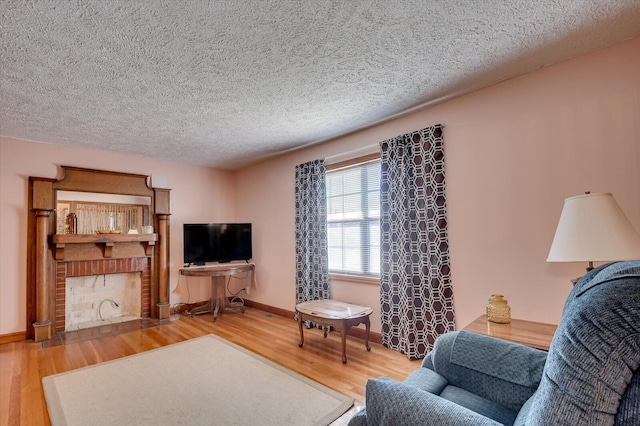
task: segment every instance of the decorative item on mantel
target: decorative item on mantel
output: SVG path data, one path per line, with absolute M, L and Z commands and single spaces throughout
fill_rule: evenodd
M 66 220 L 65 233 L 68 234 L 77 234 L 77 222 L 78 222 L 76 213 L 71 213 L 67 214 Z
M 494 294 L 490 298 L 486 308 L 487 314 L 487 320 L 491 322 L 497 323 L 506 324 L 511 322 L 511 310 L 506 299 L 504 299 L 504 296 L 499 294 Z

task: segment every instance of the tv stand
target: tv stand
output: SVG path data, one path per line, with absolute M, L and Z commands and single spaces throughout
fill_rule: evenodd
M 233 263 L 229 263 L 200 266 L 180 269 L 180 274 L 186 276 L 211 277 L 211 297 L 205 305 L 195 308 L 190 311 L 191 316 L 204 313 L 213 312 L 213 322 L 217 320 L 218 315 L 222 315 L 225 309 L 239 309 L 243 314 L 245 309 L 243 305 L 235 304 L 230 303 L 226 296 L 226 288 L 231 276 L 236 272 L 246 271 L 251 273 L 251 287 L 256 288 L 255 267 L 254 263 Z

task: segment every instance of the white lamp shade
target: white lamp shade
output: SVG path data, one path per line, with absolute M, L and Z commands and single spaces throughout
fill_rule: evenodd
M 613 197 L 609 192 L 601 194 L 586 194 L 565 199 L 564 205 L 547 260 L 548 262 L 619 261 L 623 260 L 640 259 L 640 237 L 634 229 Z

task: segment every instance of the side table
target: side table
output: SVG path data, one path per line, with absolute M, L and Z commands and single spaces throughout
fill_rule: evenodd
M 255 267 L 253 263 L 238 263 L 229 263 L 215 264 L 204 266 L 186 267 L 180 269 L 180 274 L 184 276 L 211 277 L 212 296 L 206 304 L 191 310 L 191 318 L 195 314 L 205 313 L 213 311 L 213 322 L 217 320 L 218 314 L 222 315 L 226 308 L 238 309 L 244 314 L 245 308 L 241 305 L 234 305 L 229 302 L 226 296 L 226 287 L 231 276 L 234 272 L 243 271 L 251 273 L 251 277 L 252 287 L 256 288 Z
M 324 337 L 327 337 L 327 327 L 333 327 L 341 334 L 342 346 L 342 363 L 347 364 L 346 349 L 346 336 L 348 331 L 351 327 L 364 323 L 366 328 L 365 341 L 365 346 L 368 352 L 371 350 L 369 343 L 370 322 L 369 317 L 373 311 L 372 308 L 327 299 L 323 300 L 316 300 L 304 302 L 296 305 L 300 335 L 300 341 L 299 346 L 302 347 L 304 343 L 303 323 L 306 319 L 325 327 L 324 332 Z
M 489 322 L 486 315 L 482 315 L 464 328 L 464 330 L 499 338 L 543 350 L 548 351 L 554 334 L 558 325 L 516 319 L 512 319 L 510 324 L 502 324 Z

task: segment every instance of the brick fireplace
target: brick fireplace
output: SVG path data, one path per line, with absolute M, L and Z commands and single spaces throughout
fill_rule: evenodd
M 151 262 L 147 257 L 142 258 L 135 258 L 100 260 L 94 260 L 62 262 L 56 262 L 55 307 L 55 326 L 54 333 L 63 332 L 66 330 L 67 304 L 66 298 L 67 290 L 67 278 L 104 275 L 137 272 L 141 273 L 140 288 L 140 307 L 141 317 L 151 317 Z

